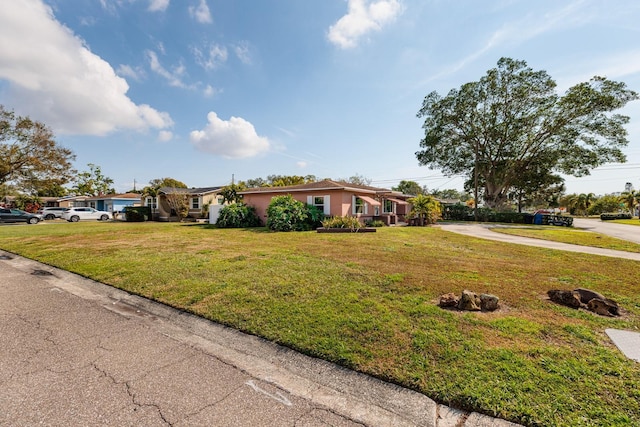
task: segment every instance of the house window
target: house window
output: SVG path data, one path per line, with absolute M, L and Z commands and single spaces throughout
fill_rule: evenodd
M 157 201 L 156 197 L 154 197 L 148 196 L 147 198 L 146 196 L 145 202 L 146 206 L 152 209 L 156 209 L 157 207 Z
M 384 208 L 383 212 L 386 213 L 393 213 L 394 211 L 394 203 L 390 200 L 385 199 L 384 202 Z
M 331 215 L 330 200 L 330 195 L 319 196 L 311 195 L 307 195 L 307 205 L 315 206 L 317 208 L 321 211 L 326 215 Z
M 200 207 L 199 197 L 193 197 L 191 200 L 191 209 L 199 209 Z
M 320 210 L 324 212 L 324 196 L 315 196 L 313 199 L 313 206 L 317 207 Z
M 355 197 L 354 209 L 354 213 L 357 214 L 364 214 L 365 212 L 365 204 L 364 200 L 358 197 Z

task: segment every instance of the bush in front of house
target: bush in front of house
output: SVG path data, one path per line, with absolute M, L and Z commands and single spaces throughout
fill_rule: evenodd
M 150 213 L 150 208 L 146 207 L 136 207 L 128 206 L 123 209 L 125 217 L 125 222 L 144 222 L 149 217 Z M 149 211 L 149 213 L 146 212 Z M 147 213 L 147 215 L 144 214 Z
M 267 227 L 274 231 L 306 231 L 313 229 L 310 217 L 310 208 L 303 203 L 295 199 L 290 195 L 273 197 L 267 209 Z
M 312 205 L 306 205 L 307 213 L 307 222 L 309 226 L 309 229 L 313 230 L 318 228 L 322 226 L 322 222 L 326 217 L 323 211 L 317 207 Z
M 216 225 L 221 228 L 238 228 L 257 227 L 262 225 L 254 207 L 246 205 L 242 203 L 234 203 L 224 207 L 220 210 Z
M 366 220 L 365 222 L 365 226 L 368 227 L 381 227 L 385 226 L 385 223 L 383 221 L 379 220 Z
M 359 221 L 357 217 L 349 216 L 344 216 L 342 217 L 339 216 L 335 217 L 328 218 L 321 222 L 324 228 L 342 228 L 357 229 L 363 227 L 363 224 Z
M 415 197 L 413 197 L 407 200 L 413 206 L 409 214 L 409 218 L 415 220 L 414 225 L 426 225 L 435 224 L 442 216 L 442 211 L 441 204 L 433 196 L 421 194 Z

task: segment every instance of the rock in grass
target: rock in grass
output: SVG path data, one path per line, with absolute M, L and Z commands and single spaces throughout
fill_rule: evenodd
M 578 288 L 573 291 L 578 293 L 581 303 L 587 305 L 592 299 L 596 298 L 604 300 L 606 299 L 603 295 L 597 292 L 588 289 L 582 288 Z
M 619 315 L 619 308 L 618 304 L 611 300 L 607 299 L 593 298 L 588 302 L 587 306 L 589 310 L 600 315 L 606 316 L 610 316 Z
M 481 311 L 481 302 L 480 298 L 477 294 L 473 292 L 468 290 L 464 290 L 458 303 L 458 309 L 462 310 L 471 311 Z
M 574 289 L 574 292 L 578 293 L 582 304 L 586 305 L 589 310 L 598 314 L 608 316 L 615 316 L 619 315 L 619 307 L 618 303 L 608 298 L 597 292 L 583 288 Z
M 446 293 L 448 294 L 441 295 L 439 299 L 439 303 L 438 305 L 442 308 L 450 308 L 457 307 L 459 300 L 459 298 L 453 293 Z
M 581 307 L 581 303 L 579 294 L 571 290 L 559 290 L 549 290 L 547 293 L 549 297 L 553 302 L 573 308 L 578 309 Z
M 480 297 L 481 305 L 481 309 L 484 311 L 495 311 L 498 307 L 499 298 L 497 296 L 489 294 L 481 294 Z

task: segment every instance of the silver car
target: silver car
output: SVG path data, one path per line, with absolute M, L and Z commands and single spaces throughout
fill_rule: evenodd
M 47 220 L 51 220 L 62 217 L 62 214 L 69 208 L 63 207 L 46 207 L 38 211 L 38 214 L 42 215 L 43 219 Z
M 93 208 L 89 207 L 74 207 L 67 210 L 62 214 L 62 218 L 70 222 L 77 222 L 81 220 L 94 220 L 105 221 L 111 218 L 111 214 L 109 212 L 97 210 Z

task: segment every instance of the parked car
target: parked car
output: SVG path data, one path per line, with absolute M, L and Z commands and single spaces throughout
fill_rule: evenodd
M 105 211 L 96 210 L 96 209 L 88 207 L 74 207 L 69 209 L 62 213 L 62 219 L 72 222 L 77 222 L 80 220 L 94 220 L 105 221 L 111 218 L 111 214 Z
M 61 218 L 63 213 L 70 208 L 62 207 L 46 207 L 37 211 L 38 214 L 42 215 L 43 220 L 51 220 L 57 218 Z
M 30 213 L 17 209 L 0 208 L 0 222 L 6 223 L 25 222 L 29 224 L 36 224 L 43 218 L 39 215 Z

